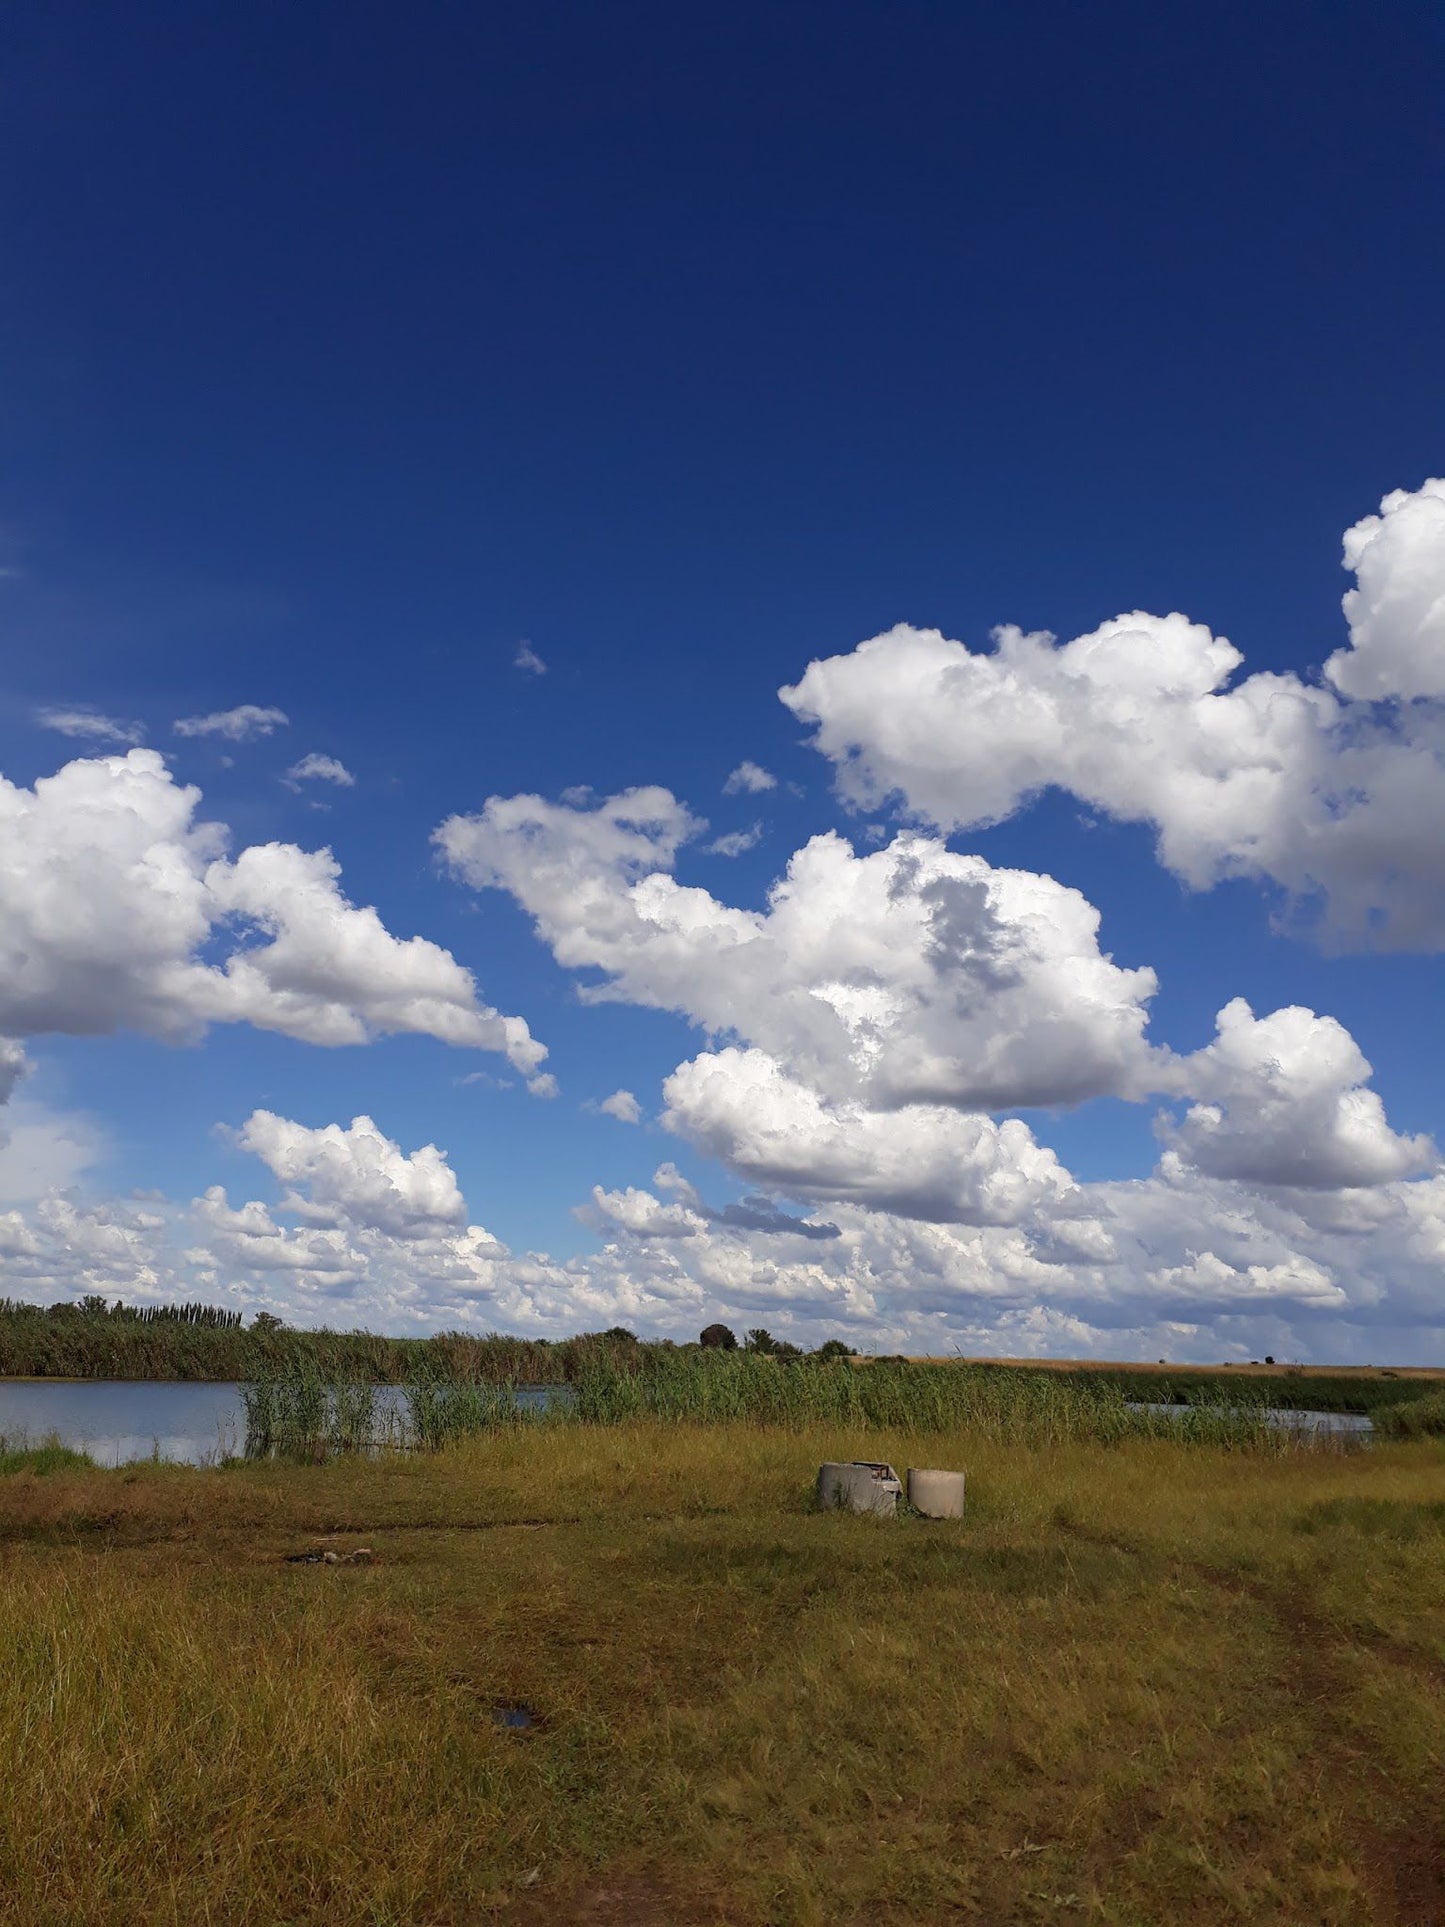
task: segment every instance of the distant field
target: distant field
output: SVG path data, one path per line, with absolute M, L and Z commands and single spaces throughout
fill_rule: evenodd
M 1158 1440 L 1013 1444 L 960 1425 L 930 1433 L 649 1421 L 504 1429 L 438 1453 L 192 1472 L 151 1465 L 104 1473 L 58 1459 L 0 1476 L 0 1919 L 9 1927 L 354 1927 L 705 1927 L 928 1927 L 928 1923 L 1375 1927 L 1445 1918 L 1445 1442 L 1385 1443 L 1360 1451 L 1250 1450 Z M 819 1461 L 859 1455 L 966 1469 L 969 1513 L 958 1524 L 818 1515 L 809 1498 Z M 288 1564 L 287 1554 L 364 1548 L 370 1563 Z
M 932 1358 L 913 1362 L 980 1368 L 999 1375 L 1066 1376 L 1070 1382 L 1110 1389 L 1130 1400 L 1172 1403 L 1261 1403 L 1275 1407 L 1374 1414 L 1445 1387 L 1445 1367 L 1330 1366 L 1267 1364 L 1222 1365 L 1027 1358 Z
M 1398 1378 L 1422 1379 L 1445 1382 L 1445 1367 L 1353 1365 L 1346 1366 L 1285 1363 L 1176 1364 L 1165 1361 L 1118 1361 L 980 1357 L 957 1360 L 965 1363 L 1037 1370 L 1099 1374 L 1158 1374 L 1161 1370 L 1180 1378 L 1250 1377 L 1291 1378 L 1300 1376 L 1323 1379 L 1382 1381 Z M 944 1359 L 920 1359 L 916 1362 L 950 1362 Z

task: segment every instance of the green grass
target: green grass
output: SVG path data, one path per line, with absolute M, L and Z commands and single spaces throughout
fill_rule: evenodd
M 806 1421 L 708 1424 L 644 1418 L 495 1428 L 440 1450 L 296 1465 L 22 1472 L 0 1484 L 0 1919 L 17 1927 L 476 1923 L 850 1927 L 855 1923 L 1104 1921 L 1132 1927 L 1274 1922 L 1350 1927 L 1445 1918 L 1445 1445 L 1427 1438 L 1353 1452 L 1253 1451 L 1165 1437 L 1007 1439 L 991 1422 L 923 1432 Z M 820 1460 L 863 1455 L 966 1469 L 969 1514 L 959 1523 L 821 1515 L 810 1496 Z M 374 1549 L 368 1565 L 292 1566 L 284 1555 L 315 1545 Z M 492 1709 L 522 1701 L 542 1716 L 526 1736 L 499 1728 Z
M 0 1433 L 0 1476 L 26 1472 L 43 1477 L 58 1471 L 71 1471 L 91 1468 L 93 1463 L 88 1454 L 65 1446 L 54 1433 L 34 1445 L 25 1437 L 9 1437 Z

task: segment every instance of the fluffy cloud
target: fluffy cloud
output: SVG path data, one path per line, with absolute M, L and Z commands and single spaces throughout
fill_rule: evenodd
M 271 735 L 277 728 L 289 725 L 289 716 L 279 708 L 246 703 L 228 710 L 178 719 L 173 723 L 174 733 L 186 738 L 216 736 L 232 742 L 240 742 Z
M 92 1035 L 127 1027 L 170 1038 L 193 1038 L 213 1022 L 245 1022 L 320 1045 L 356 1043 L 382 1032 L 424 1033 L 457 1045 L 503 1051 L 519 1068 L 532 1073 L 546 1054 L 520 1018 L 503 1016 L 479 1001 L 472 976 L 449 952 L 421 938 L 396 939 L 373 910 L 352 905 L 339 888 L 339 868 L 329 851 L 306 852 L 285 843 L 253 846 L 227 858 L 223 828 L 197 819 L 199 791 L 175 783 L 158 753 L 137 748 L 126 755 L 72 762 L 28 791 L 0 779 L 0 1036 L 16 1039 L 48 1032 Z M 201 961 L 201 952 L 223 950 L 218 961 Z
M 641 1121 L 641 1107 L 635 1095 L 629 1090 L 619 1089 L 600 1102 L 597 1107 L 600 1112 L 626 1124 L 635 1125 Z
M 1430 1168 L 1439 1160 L 1429 1138 L 1399 1136 L 1388 1127 L 1379 1095 L 1363 1087 L 1372 1070 L 1347 1030 L 1334 1019 L 1294 1006 L 1257 1019 L 1244 999 L 1235 999 L 1218 1014 L 1216 1041 L 1181 1064 L 1179 1080 L 1204 1101 L 1191 1106 L 1174 1141 L 1191 1163 L 1210 1175 L 1262 1184 L 1334 1189 L 1374 1185 Z
M 344 1224 L 383 1231 L 402 1239 L 431 1235 L 454 1228 L 465 1220 L 465 1203 L 445 1154 L 430 1144 L 407 1156 L 365 1116 L 356 1117 L 348 1129 L 334 1124 L 313 1130 L 264 1110 L 256 1110 L 241 1129 L 238 1142 L 257 1155 L 288 1188 L 280 1207 L 315 1224 L 338 1227 Z
M 1051 636 L 1000 628 L 990 653 L 975 653 L 935 631 L 900 626 L 841 656 L 814 662 L 780 698 L 815 729 L 815 745 L 836 764 L 842 794 L 864 806 L 898 795 L 914 813 L 947 830 L 998 822 L 1053 785 L 1122 820 L 1153 824 L 1162 862 L 1196 889 L 1231 874 L 1270 878 L 1299 899 L 1318 899 L 1335 931 L 1373 943 L 1420 947 L 1445 943 L 1445 844 L 1435 828 L 1445 817 L 1445 719 L 1430 698 L 1445 695 L 1445 483 L 1431 481 L 1416 493 L 1396 492 L 1345 537 L 1346 561 L 1358 584 L 1344 599 L 1352 640 L 1326 666 L 1332 690 L 1290 675 L 1262 672 L 1231 682 L 1243 659 L 1231 644 L 1181 615 L 1123 615 L 1060 647 Z
M 41 726 L 69 737 L 92 742 L 127 746 L 139 744 L 144 739 L 145 729 L 139 722 L 117 719 L 83 707 L 51 707 L 39 708 L 35 718 Z
M 829 1103 L 761 1051 L 731 1049 L 701 1056 L 676 1070 L 664 1085 L 664 1123 L 750 1180 L 804 1200 L 844 1199 L 927 1220 L 1011 1224 L 1033 1215 L 1074 1188 L 1068 1174 L 1019 1119 L 1002 1122 L 937 1106 L 912 1105 L 884 1114 L 853 1103 Z
M 340 761 L 328 755 L 312 752 L 301 758 L 288 769 L 281 780 L 290 788 L 297 790 L 304 781 L 322 781 L 341 787 L 354 787 L 356 778 Z
M 606 981 L 583 992 L 590 1001 L 617 999 L 678 1011 L 709 1033 L 732 1035 L 765 1050 L 832 1099 L 863 1098 L 880 1110 L 916 1103 L 983 1109 L 1074 1102 L 1095 1094 L 1148 1088 L 1153 1056 L 1143 1036 L 1155 979 L 1150 969 L 1120 969 L 1098 949 L 1099 914 L 1079 892 L 1028 872 L 994 869 L 979 857 L 953 854 L 935 840 L 907 835 L 862 858 L 837 834 L 820 835 L 795 854 L 763 913 L 730 907 L 669 874 L 677 849 L 696 828 L 688 812 L 665 790 L 632 791 L 592 809 L 575 809 L 528 796 L 489 800 L 479 816 L 450 819 L 437 834 L 452 869 L 475 885 L 505 887 L 528 911 L 562 965 L 605 972 Z
M 1113 1254 L 1112 1233 L 1080 1224 L 1079 1187 L 1020 1119 L 995 1122 L 990 1112 L 1156 1093 L 1189 1102 L 1183 1118 L 1162 1123 L 1180 1166 L 1255 1185 L 1332 1189 L 1378 1185 L 1435 1166 L 1432 1144 L 1391 1132 L 1364 1058 L 1342 1025 L 1298 1007 L 1257 1018 L 1241 1000 L 1221 1011 L 1215 1043 L 1186 1057 L 1150 1043 L 1145 1033 L 1154 973 L 1120 967 L 1099 948 L 1099 914 L 1079 893 L 1031 872 L 1003 870 L 912 833 L 862 857 L 837 835 L 819 836 L 795 854 L 762 912 L 730 907 L 673 877 L 675 856 L 697 825 L 668 791 L 643 791 L 595 805 L 555 805 L 534 797 L 492 799 L 478 816 L 447 822 L 438 839 L 451 866 L 472 882 L 508 888 L 566 967 L 604 973 L 581 992 L 590 1001 L 618 998 L 677 1011 L 725 1045 L 678 1067 L 666 1083 L 663 1123 L 751 1183 L 802 1201 L 834 1200 L 925 1222 L 1031 1227 L 1037 1249 L 1090 1259 Z
M 723 785 L 724 793 L 729 795 L 741 793 L 757 794 L 776 788 L 777 779 L 773 774 L 756 763 L 745 759 L 729 775 Z
M 165 1241 L 166 1217 L 154 1208 L 119 1200 L 86 1203 L 64 1193 L 49 1193 L 28 1208 L 0 1212 L 0 1295 L 46 1302 L 94 1293 L 122 1293 L 140 1301 L 165 1292 L 179 1281 Z
M 1333 654 L 1326 665 L 1327 678 L 1346 696 L 1367 700 L 1445 697 L 1445 480 L 1431 479 L 1414 494 L 1399 489 L 1383 498 L 1380 515 L 1365 517 L 1344 536 L 1344 563 L 1357 577 L 1357 586 L 1342 599 L 1350 631 L 1350 646 Z

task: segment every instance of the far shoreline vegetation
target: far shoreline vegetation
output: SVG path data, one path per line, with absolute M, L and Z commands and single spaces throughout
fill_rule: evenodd
M 992 1375 L 1065 1377 L 1079 1390 L 1171 1404 L 1266 1405 L 1368 1415 L 1416 1403 L 1436 1387 L 1445 1401 L 1445 1370 L 1423 1367 L 1313 1366 L 1264 1360 L 1220 1365 L 1048 1359 L 918 1359 L 856 1352 L 842 1338 L 831 1338 L 809 1353 L 758 1328 L 739 1339 L 726 1325 L 709 1324 L 694 1343 L 640 1338 L 622 1327 L 556 1340 L 454 1331 L 423 1337 L 390 1336 L 361 1330 L 298 1329 L 263 1311 L 245 1324 L 239 1311 L 198 1303 L 136 1307 L 97 1296 L 40 1307 L 0 1297 L 0 1379 L 76 1379 L 197 1382 L 269 1381 L 292 1377 L 363 1386 L 411 1385 L 420 1382 L 505 1387 L 524 1385 L 577 1386 L 591 1380 L 653 1379 L 674 1370 L 690 1354 L 713 1352 L 774 1359 L 782 1367 L 845 1359 L 855 1366 L 909 1365 L 924 1373 L 966 1369 L 977 1383 Z

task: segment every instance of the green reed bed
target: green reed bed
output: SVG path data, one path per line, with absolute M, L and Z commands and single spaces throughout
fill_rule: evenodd
M 1431 1437 L 1445 1437 L 1445 1390 L 1429 1393 L 1376 1412 L 1373 1419 L 1376 1431 L 1386 1438 L 1409 1439 Z
M 1084 1441 L 1110 1443 L 1146 1436 L 1190 1443 L 1284 1450 L 1297 1440 L 1268 1423 L 1263 1400 L 1245 1395 L 1235 1402 L 1208 1401 L 1177 1411 L 1136 1410 L 1117 1386 L 1076 1383 L 1056 1373 L 1009 1372 L 958 1364 L 874 1363 L 680 1351 L 651 1360 L 641 1369 L 619 1373 L 600 1360 L 576 1382 L 576 1417 L 603 1425 L 647 1417 L 684 1423 L 752 1422 L 789 1427 L 824 1424 L 909 1434 L 968 1428 L 984 1438 L 1045 1444 Z
M 392 1414 L 379 1410 L 375 1387 L 371 1383 L 326 1379 L 313 1369 L 293 1368 L 263 1373 L 241 1386 L 246 1418 L 246 1456 L 322 1460 L 340 1453 L 374 1450 L 381 1444 L 402 1442 L 390 1436 Z
M 1354 1441 L 1337 1435 L 1307 1436 L 1271 1424 L 1263 1399 L 1246 1392 L 1230 1404 L 1214 1398 L 1171 1410 L 1137 1410 L 1114 1385 L 1075 1382 L 1059 1373 L 1000 1372 L 965 1365 L 778 1358 L 758 1354 L 636 1348 L 624 1354 L 597 1348 L 569 1384 L 553 1384 L 538 1402 L 516 1380 L 493 1381 L 450 1374 L 435 1360 L 384 1403 L 370 1386 L 329 1379 L 311 1370 L 279 1370 L 244 1385 L 248 1456 L 314 1459 L 350 1451 L 435 1448 L 504 1428 L 540 1424 L 615 1426 L 650 1420 L 672 1425 L 715 1426 L 746 1424 L 795 1430 L 822 1425 L 854 1431 L 863 1449 L 869 1433 L 913 1435 L 966 1428 L 982 1440 L 1035 1445 L 1112 1444 L 1144 1438 L 1167 1439 L 1177 1444 L 1277 1453 L 1304 1449 L 1343 1449 Z

